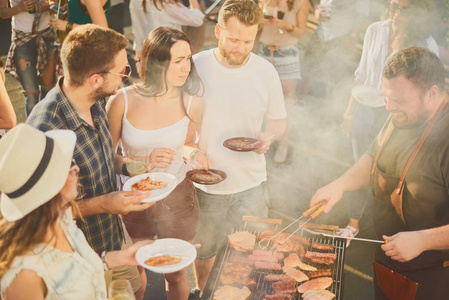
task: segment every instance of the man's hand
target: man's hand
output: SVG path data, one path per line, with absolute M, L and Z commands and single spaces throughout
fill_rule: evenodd
M 38 4 L 38 10 L 40 11 L 44 11 L 48 10 L 50 6 L 49 3 L 40 1 Z
M 54 18 L 50 19 L 50 25 L 51 27 L 60 31 L 66 31 L 66 29 L 68 21 L 60 20 L 62 19 L 52 19 Z
M 113 192 L 106 195 L 104 201 L 103 205 L 105 212 L 113 214 L 126 214 L 133 211 L 141 211 L 145 210 L 149 208 L 156 203 L 152 202 L 148 203 L 141 203 L 141 201 L 148 197 L 152 192 L 131 191 L 119 191 L 117 192 Z
M 327 202 L 326 206 L 324 210 L 325 213 L 328 213 L 336 203 L 340 201 L 344 191 L 336 181 L 333 182 L 321 188 L 315 193 L 310 202 L 310 207 L 311 207 L 319 202 L 323 200 L 327 200 Z
M 383 239 L 387 241 L 387 243 L 381 246 L 382 249 L 385 253 L 388 256 L 392 259 L 401 262 L 406 262 L 416 257 L 426 250 L 425 243 L 423 242 L 422 235 L 420 231 L 412 231 L 408 232 L 400 232 L 392 236 L 383 236 Z
M 197 151 L 199 152 L 196 152 L 193 158 L 193 161 L 191 158 L 189 161 L 192 168 L 193 169 L 203 169 L 207 170 L 211 168 L 212 168 L 212 164 L 210 162 L 207 158 L 207 156 L 201 151 Z
M 253 151 L 259 154 L 263 154 L 267 152 L 269 149 L 271 145 L 276 138 L 276 136 L 267 134 L 268 133 L 261 132 L 259 135 L 259 139 L 262 143 L 262 146 L 255 150 Z
M 151 168 L 167 168 L 170 163 L 174 160 L 174 156 L 172 155 L 177 155 L 175 151 L 168 148 L 156 148 L 151 152 L 150 157 L 150 164 Z
M 36 0 L 27 0 L 20 3 L 20 10 L 23 11 L 30 11 L 34 9 Z

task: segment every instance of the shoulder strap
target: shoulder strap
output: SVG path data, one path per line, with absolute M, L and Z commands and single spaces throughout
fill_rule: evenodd
M 126 117 L 127 111 L 128 102 L 127 93 L 125 87 L 123 87 L 122 90 L 124 97 L 124 105 L 125 103 L 124 111 L 124 115 L 122 116 Z
M 190 94 L 187 108 L 186 110 L 188 115 L 189 112 L 189 108 L 190 110 L 191 103 L 193 96 L 191 95 Z

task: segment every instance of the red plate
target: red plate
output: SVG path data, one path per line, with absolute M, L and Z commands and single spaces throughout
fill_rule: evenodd
M 192 181 L 197 183 L 207 185 L 211 185 L 216 184 L 226 179 L 228 175 L 224 172 L 219 170 L 213 169 L 209 169 L 209 171 L 204 169 L 196 169 L 187 172 L 186 177 Z M 210 177 L 210 179 L 207 178 Z
M 224 141 L 223 146 L 231 150 L 241 152 L 247 152 L 255 150 L 261 147 L 263 144 L 260 140 L 252 138 L 244 137 L 237 137 L 235 138 L 231 138 Z

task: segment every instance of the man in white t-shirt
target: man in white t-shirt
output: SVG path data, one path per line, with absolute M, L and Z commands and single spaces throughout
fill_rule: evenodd
M 271 63 L 251 53 L 259 26 L 263 19 L 262 10 L 251 0 L 228 0 L 223 4 L 214 33 L 219 40 L 219 47 L 196 54 L 193 59 L 204 86 L 202 120 L 198 130 L 200 151 L 193 151 L 190 155 L 190 159 L 203 164 L 208 159 L 210 168 L 222 170 L 227 173 L 227 179 L 215 185 L 197 185 L 198 197 L 200 204 L 200 221 L 195 243 L 201 244 L 195 264 L 198 287 L 202 291 L 205 286 L 218 249 L 225 235 L 227 225 L 234 226 L 240 222 L 244 214 L 262 217 L 268 217 L 268 199 L 264 183 L 267 179 L 265 153 L 275 139 L 282 135 L 286 127 L 286 113 L 280 80 L 277 72 Z M 235 137 L 248 137 L 260 139 L 263 143 L 259 149 L 248 152 L 236 152 L 223 147 L 223 141 Z

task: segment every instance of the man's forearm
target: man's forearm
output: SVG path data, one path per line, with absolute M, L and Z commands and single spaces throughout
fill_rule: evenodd
M 107 212 L 104 206 L 104 203 L 105 195 L 101 196 L 91 198 L 83 199 L 77 202 L 81 215 L 81 216 L 75 211 L 77 210 L 73 210 L 73 216 L 75 219 L 79 219 L 82 217 L 80 216 L 85 217 L 93 215 Z
M 364 154 L 357 163 L 356 163 L 346 172 L 342 176 L 335 181 L 342 185 L 344 191 L 351 191 L 364 188 L 370 186 L 370 173 L 373 160 L 368 154 Z
M 449 250 L 449 225 L 424 230 L 418 231 L 422 237 L 422 243 L 426 250 Z

